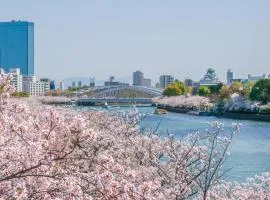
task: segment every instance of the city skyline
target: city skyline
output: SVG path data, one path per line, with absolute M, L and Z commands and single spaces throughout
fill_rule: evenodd
M 105 3 L 94 1 L 90 2 L 84 1 L 77 3 L 68 1 L 64 3 L 46 2 L 38 2 L 27 0 L 23 2 L 10 1 L 2 3 L 0 15 L 0 21 L 22 20 L 33 21 L 35 25 L 35 70 L 38 77 L 49 77 L 53 79 L 62 79 L 74 76 L 79 77 L 95 76 L 98 80 L 104 80 L 111 75 L 122 77 L 130 76 L 133 71 L 139 70 L 144 72 L 146 76 L 156 81 L 161 74 L 170 74 L 182 80 L 188 78 L 199 80 L 207 68 L 214 68 L 222 81 L 226 81 L 226 71 L 232 68 L 237 77 L 245 77 L 249 74 L 260 75 L 264 73 L 269 75 L 270 69 L 270 62 L 267 54 L 270 50 L 270 40 L 268 36 L 270 32 L 269 26 L 265 26 L 265 22 L 270 20 L 268 9 L 270 2 L 266 1 L 255 2 L 251 1 L 239 2 L 229 1 L 217 3 L 206 1 L 202 3 L 182 2 L 172 1 L 166 4 L 158 1 L 128 3 L 123 1 L 116 3 L 109 2 Z M 74 9 L 78 15 L 70 15 Z

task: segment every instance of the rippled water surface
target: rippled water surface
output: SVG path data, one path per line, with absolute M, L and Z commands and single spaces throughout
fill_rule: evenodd
M 150 107 L 137 108 L 146 115 L 141 123 L 142 128 L 154 129 L 159 125 L 158 131 L 161 136 L 165 136 L 168 132 L 175 135 L 176 137 L 180 137 L 186 134 L 206 129 L 208 127 L 207 123 L 213 121 L 219 121 L 225 124 L 225 130 L 230 131 L 233 122 L 240 122 L 242 125 L 240 135 L 236 136 L 233 141 L 229 150 L 231 154 L 223 168 L 226 169 L 233 167 L 227 174 L 226 179 L 240 181 L 245 181 L 247 177 L 254 176 L 255 174 L 259 174 L 263 172 L 270 171 L 270 122 L 261 122 L 242 120 L 237 120 L 213 117 L 193 116 L 175 113 L 169 113 L 165 115 L 153 115 L 154 108 Z M 126 110 L 130 108 L 112 108 L 108 111 Z M 92 109 L 84 107 L 83 109 Z

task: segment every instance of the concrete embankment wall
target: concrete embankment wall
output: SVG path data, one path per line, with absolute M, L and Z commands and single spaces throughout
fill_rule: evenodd
M 251 120 L 262 121 L 266 121 L 270 122 L 270 115 L 262 115 L 251 113 L 252 114 L 246 113 L 237 113 L 225 112 L 222 117 L 227 118 L 237 119 L 244 120 Z
M 181 113 L 186 114 L 189 110 L 190 112 L 190 109 L 186 109 L 174 107 L 169 106 L 165 105 L 157 105 L 157 108 L 160 109 L 164 109 L 170 112 Z
M 261 121 L 265 121 L 270 122 L 270 115 L 261 115 L 253 113 L 240 113 L 224 112 L 220 117 L 236 119 L 243 120 L 248 120 Z M 185 109 L 181 108 L 173 107 L 166 105 L 157 105 L 157 108 L 162 109 L 164 109 L 170 112 L 180 113 L 184 114 L 188 114 L 189 111 L 192 111 L 192 109 Z M 216 114 L 209 112 L 208 112 L 199 112 L 198 115 L 201 116 L 212 116 Z

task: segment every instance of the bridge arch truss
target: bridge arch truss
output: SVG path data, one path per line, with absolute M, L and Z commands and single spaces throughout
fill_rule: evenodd
M 150 98 L 157 97 L 162 95 L 162 90 L 154 88 L 149 87 L 137 86 L 128 86 L 124 85 L 126 86 L 115 86 L 105 87 L 102 89 L 100 89 L 94 93 L 95 94 L 91 96 L 96 98 L 115 97 L 122 97 L 122 98 L 126 96 L 128 98 L 132 97 L 137 98 L 135 97 L 144 98 Z

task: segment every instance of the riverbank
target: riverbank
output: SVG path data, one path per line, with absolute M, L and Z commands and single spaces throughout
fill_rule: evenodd
M 270 122 L 270 115 L 262 115 L 254 113 L 238 113 L 230 112 L 227 112 L 223 113 L 222 117 L 227 118 L 243 120 L 248 120 L 259 121 L 263 121 Z
M 262 115 L 255 113 L 247 113 L 229 112 L 225 112 L 221 115 L 217 117 L 219 117 L 235 119 L 241 120 L 245 120 L 262 121 L 270 122 L 270 115 Z M 164 105 L 158 104 L 157 107 L 159 109 L 163 109 L 168 111 L 169 112 L 179 113 L 184 114 L 194 115 L 201 116 L 218 116 L 213 112 L 201 111 L 197 111 L 191 108 L 185 108 L 173 107 L 168 105 Z

